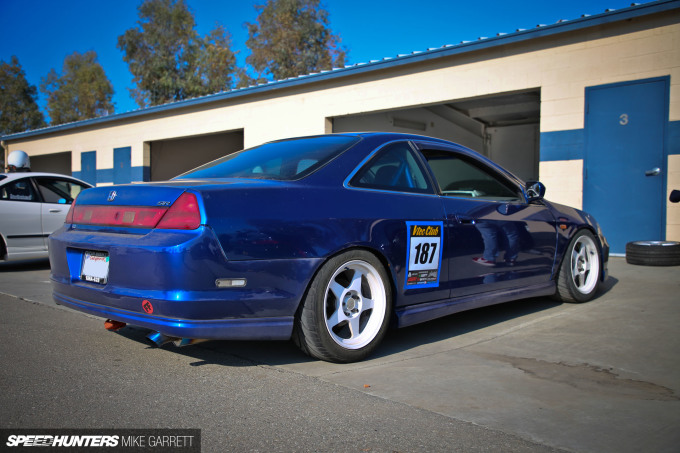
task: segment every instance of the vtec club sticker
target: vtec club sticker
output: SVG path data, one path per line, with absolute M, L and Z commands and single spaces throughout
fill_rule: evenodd
M 405 289 L 432 287 L 439 287 L 440 270 L 440 266 L 442 254 L 443 234 L 443 222 L 406 222 L 408 239 L 408 250 Z

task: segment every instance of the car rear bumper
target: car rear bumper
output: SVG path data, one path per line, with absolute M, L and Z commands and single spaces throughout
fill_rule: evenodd
M 218 339 L 227 340 L 285 340 L 291 337 L 294 320 L 293 316 L 229 319 L 204 319 L 198 320 L 171 318 L 143 313 L 123 310 L 75 299 L 61 294 L 55 291 L 53 296 L 56 303 L 92 315 L 158 331 L 168 336 L 182 338 Z
M 211 229 L 203 227 L 190 233 L 150 233 L 146 235 L 115 234 L 64 228 L 50 237 L 51 280 L 53 285 L 53 296 L 56 302 L 82 312 L 154 330 L 172 337 L 211 339 L 288 339 L 291 335 L 295 313 L 311 278 L 322 260 L 317 258 L 303 258 L 272 260 L 229 260 L 224 255 Z M 86 281 L 81 276 L 83 257 L 86 251 L 94 251 L 108 254 L 109 270 L 107 281 L 103 284 Z M 223 287 L 217 281 L 237 280 L 243 284 Z

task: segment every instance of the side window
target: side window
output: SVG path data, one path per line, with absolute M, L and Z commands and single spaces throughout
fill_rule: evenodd
M 77 195 L 83 190 L 88 188 L 72 181 L 58 179 L 46 178 L 38 178 L 37 181 L 40 192 L 45 203 L 50 203 L 71 204 Z
M 29 178 L 25 178 L 7 184 L 0 189 L 0 199 L 14 201 L 37 201 L 37 197 L 30 179 Z
M 257 177 L 262 177 L 273 176 L 277 177 L 282 176 L 282 168 L 283 160 L 280 158 L 276 158 L 263 163 L 254 167 L 251 172 L 252 176 Z
M 303 159 L 299 161 L 297 165 L 296 174 L 299 174 L 311 167 L 318 162 L 317 160 L 313 159 Z
M 394 191 L 420 193 L 433 193 L 433 190 L 423 170 L 408 143 L 402 142 L 389 145 L 383 149 L 358 171 L 350 182 L 352 186 Z
M 443 195 L 447 196 L 477 198 L 499 201 L 515 201 L 523 199 L 518 189 L 488 168 L 482 164 L 454 153 L 438 151 L 422 151 L 431 168 Z

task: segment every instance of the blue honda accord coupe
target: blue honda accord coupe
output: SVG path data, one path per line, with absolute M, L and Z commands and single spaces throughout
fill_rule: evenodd
M 539 182 L 524 182 L 477 153 L 454 143 L 428 137 L 387 133 L 356 133 L 297 138 L 272 142 L 220 158 L 169 181 L 95 188 L 82 192 L 72 206 L 63 227 L 50 236 L 50 258 L 55 302 L 106 319 L 105 326 L 112 331 L 129 324 L 153 330 L 149 337 L 158 344 L 169 342 L 181 345 L 207 339 L 293 340 L 304 352 L 316 358 L 338 362 L 360 361 L 376 350 L 388 328 L 408 326 L 464 310 L 535 296 L 554 296 L 566 302 L 590 301 L 606 277 L 609 247 L 596 221 L 587 213 L 544 200 L 545 187 Z

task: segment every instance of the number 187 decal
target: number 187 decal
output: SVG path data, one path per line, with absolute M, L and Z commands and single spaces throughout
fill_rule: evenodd
M 435 287 L 439 286 L 439 278 L 443 239 L 443 222 L 406 222 L 408 239 L 408 250 L 405 289 L 414 288 Z

